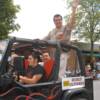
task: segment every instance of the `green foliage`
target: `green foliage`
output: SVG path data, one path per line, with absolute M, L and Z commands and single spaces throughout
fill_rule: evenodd
M 77 24 L 76 22 L 77 26 L 76 31 L 79 35 L 79 38 L 85 38 L 85 39 L 90 41 L 95 42 L 99 40 L 100 40 L 100 0 L 80 0 L 80 6 L 78 10 L 77 19 Z
M 13 0 L 0 0 L 0 39 L 3 39 L 8 37 L 8 34 L 14 31 L 19 29 L 21 27 L 16 23 L 15 22 L 16 17 L 17 19 L 16 14 L 19 10 L 20 8 L 18 5 L 14 5 Z
M 79 38 L 80 39 L 84 39 L 89 42 L 90 42 L 91 46 L 90 51 L 91 49 L 91 56 L 93 56 L 94 44 L 95 42 L 100 40 L 100 0 L 80 0 L 80 5 L 79 3 L 78 10 L 76 16 L 76 23 L 75 34 L 78 34 Z M 68 4 L 68 7 L 72 7 L 70 5 L 72 1 L 70 0 L 66 0 Z
M 68 12 L 69 12 L 71 8 L 72 0 L 66 0 L 66 4 L 67 4 L 66 8 Z M 70 13 L 67 13 L 65 17 L 64 15 L 65 22 L 68 22 L 70 15 Z

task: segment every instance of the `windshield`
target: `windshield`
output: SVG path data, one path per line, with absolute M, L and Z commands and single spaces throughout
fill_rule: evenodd
M 6 40 L 0 40 L 0 64 L 4 53 L 7 46 L 8 41 Z

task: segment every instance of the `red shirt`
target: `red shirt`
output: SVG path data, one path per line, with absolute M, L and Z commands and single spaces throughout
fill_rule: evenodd
M 27 59 L 25 59 L 24 63 L 26 71 L 28 69 L 29 63 Z
M 51 74 L 54 63 L 54 61 L 55 60 L 52 59 L 48 60 L 48 61 L 44 63 L 44 69 L 46 73 L 46 78 L 48 79 Z

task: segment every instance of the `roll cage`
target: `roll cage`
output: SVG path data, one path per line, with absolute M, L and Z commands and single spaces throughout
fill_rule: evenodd
M 53 41 L 45 41 L 37 39 L 33 40 L 27 39 L 13 38 L 9 40 L 8 43 L 8 44 L 3 57 L 1 62 L 0 69 L 0 74 L 4 74 L 6 72 L 6 68 L 2 66 L 6 66 L 7 64 L 8 58 L 11 53 L 12 49 L 11 51 L 13 43 L 17 43 L 28 44 L 24 46 L 33 46 L 35 48 L 41 48 L 39 49 L 47 47 L 52 46 L 56 48 L 59 48 L 59 50 L 64 47 L 64 48 L 68 48 L 71 49 L 71 48 L 75 50 L 78 56 L 79 60 L 80 70 L 81 71 L 80 75 L 84 76 L 85 74 L 84 64 L 82 60 L 83 59 L 79 59 L 82 58 L 82 55 L 80 49 L 77 48 L 77 47 L 70 45 L 66 44 L 68 43 Z M 18 48 L 16 45 L 15 49 L 22 47 L 21 46 L 20 44 Z

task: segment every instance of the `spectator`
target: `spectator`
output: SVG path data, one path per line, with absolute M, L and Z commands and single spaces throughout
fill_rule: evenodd
M 100 79 L 100 58 L 97 58 L 96 65 L 96 75 L 97 73 L 96 78 L 99 79 Z
M 85 66 L 85 70 L 86 76 L 92 76 L 92 69 L 90 65 L 91 64 L 88 64 Z
M 90 63 L 90 67 L 91 65 L 92 70 L 96 70 L 96 58 L 94 57 L 92 57 Z
M 96 62 L 96 68 L 99 72 L 100 70 L 100 58 L 98 58 Z

